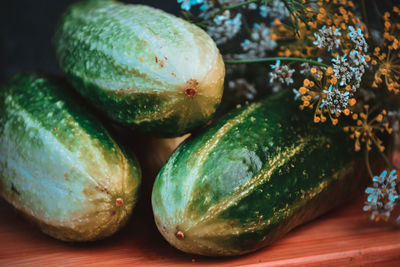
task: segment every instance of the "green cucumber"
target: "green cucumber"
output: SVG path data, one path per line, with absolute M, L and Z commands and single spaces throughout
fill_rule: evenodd
M 155 221 L 159 230 L 169 243 L 185 252 L 210 256 L 224 256 L 245 254 L 265 246 L 284 235 L 293 228 L 318 216 L 341 203 L 356 190 L 361 191 L 363 186 L 367 181 L 355 164 L 360 157 L 353 150 L 352 143 L 339 127 L 332 127 L 328 125 L 317 125 L 312 122 L 312 114 L 299 111 L 291 93 L 284 92 L 258 103 L 252 104 L 228 114 L 198 135 L 185 140 L 171 156 L 160 172 L 153 187 L 152 202 Z
M 125 4 L 109 0 L 86 0 L 72 5 L 62 17 L 54 37 L 55 52 L 60 66 L 76 89 L 93 104 L 112 119 L 134 129 L 160 136 L 180 136 L 194 128 L 202 125 L 210 119 L 221 101 L 225 71 L 223 60 L 213 40 L 200 28 L 174 16 L 157 9 L 140 5 Z
M 0 91 L 0 194 L 4 199 L 38 225 L 42 231 L 55 238 L 67 241 L 90 241 L 104 238 L 111 235 L 123 226 L 131 214 L 136 202 L 141 179 L 140 169 L 135 158 L 126 154 L 119 145 L 115 142 L 99 120 L 77 100 L 63 80 L 48 75 L 31 73 L 32 74 L 20 74 L 11 79 Z

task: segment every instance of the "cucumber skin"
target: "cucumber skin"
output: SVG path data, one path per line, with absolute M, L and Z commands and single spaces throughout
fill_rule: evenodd
M 124 152 L 111 137 L 99 120 L 83 107 L 84 103 L 80 103 L 64 80 L 47 75 L 31 73 L 15 75 L 0 91 L 0 195 L 8 202 L 38 226 L 45 233 L 55 238 L 66 241 L 91 241 L 101 239 L 112 235 L 124 225 L 130 216 L 137 200 L 141 177 L 139 165 L 134 157 Z M 122 197 L 123 205 L 118 207 L 115 202 Z
M 258 103 L 253 104 L 227 114 L 224 118 L 208 127 L 204 132 L 187 140 L 175 151 L 159 173 L 153 188 L 152 203 L 155 220 L 160 233 L 174 246 L 184 252 L 209 256 L 229 256 L 245 254 L 266 246 L 299 225 L 315 218 L 341 203 L 355 192 L 361 191 L 368 181 L 368 176 L 357 168 L 355 163 L 360 163 L 359 156 L 353 150 L 353 145 L 339 127 L 332 127 L 328 125 L 315 125 L 310 119 L 313 115 L 299 110 L 290 93 L 285 92 Z
M 116 1 L 106 0 L 86 0 L 73 5 L 63 14 L 53 40 L 55 51 L 60 67 L 77 90 L 95 106 L 112 119 L 133 129 L 159 136 L 167 137 L 180 136 L 204 124 L 212 117 L 222 98 L 225 69 L 222 57 L 212 39 L 201 29 L 181 19 L 157 9 L 140 5 L 123 4 Z M 191 79 L 198 81 L 197 94 L 193 99 L 184 94 Z M 164 63 L 161 68 L 161 59 Z

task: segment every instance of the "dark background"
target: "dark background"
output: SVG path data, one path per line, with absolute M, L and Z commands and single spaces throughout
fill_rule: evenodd
M 56 24 L 61 14 L 69 5 L 76 1 L 70 0 L 0 0 L 0 84 L 18 72 L 36 70 L 54 73 L 61 74 L 54 57 L 51 46 L 51 38 L 55 30 Z M 154 6 L 162 9 L 170 13 L 179 14 L 179 6 L 176 0 L 122 0 L 123 2 L 132 3 L 139 3 Z
M 18 72 L 36 70 L 54 73 L 61 74 L 54 57 L 51 46 L 51 38 L 55 30 L 56 25 L 59 18 L 62 13 L 75 0 L 0 0 L 0 84 Z M 367 8 L 371 26 L 376 26 L 381 24 L 380 18 L 384 11 L 390 9 L 395 3 L 399 3 L 399 0 L 367 0 Z M 180 8 L 176 0 L 119 0 L 128 3 L 144 4 L 154 6 L 162 9 L 170 13 L 179 14 Z M 361 2 L 359 0 L 355 0 L 356 5 Z

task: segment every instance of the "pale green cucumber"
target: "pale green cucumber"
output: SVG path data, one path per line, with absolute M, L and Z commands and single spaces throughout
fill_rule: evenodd
M 54 37 L 54 48 L 60 66 L 76 89 L 95 106 L 114 120 L 138 130 L 160 136 L 179 136 L 207 122 L 214 113 L 221 100 L 225 73 L 223 60 L 213 40 L 200 28 L 174 16 L 157 9 L 140 5 L 125 4 L 110 0 L 86 0 L 72 5 L 62 17 Z
M 90 241 L 104 238 L 113 234 L 124 225 L 130 216 L 137 201 L 139 187 L 141 179 L 140 169 L 134 157 L 128 156 L 112 138 L 102 124 L 71 91 L 70 87 L 66 85 L 64 80 L 47 75 L 37 74 L 19 74 L 2 87 L 0 94 L 0 195 L 9 203 L 39 226 L 41 230 L 55 238 L 67 241 Z

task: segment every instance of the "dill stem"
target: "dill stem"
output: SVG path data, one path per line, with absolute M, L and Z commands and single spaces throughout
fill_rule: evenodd
M 375 177 L 374 176 L 370 166 L 369 159 L 369 152 L 367 148 L 365 150 L 365 161 L 368 172 L 371 178 Z
M 365 0 L 361 0 L 362 12 L 362 16 L 365 23 L 367 27 L 369 34 L 371 34 L 370 29 L 369 23 L 368 21 L 367 10 Z
M 322 66 L 327 68 L 330 67 L 326 64 L 313 60 L 304 58 L 286 57 L 268 57 L 266 58 L 251 59 L 237 60 L 225 60 L 226 65 L 227 64 L 247 64 L 260 63 L 271 62 L 279 60 L 284 61 L 301 62 L 308 63 L 314 65 Z
M 371 137 L 372 140 L 380 154 L 384 160 L 386 164 L 389 169 L 393 169 L 393 167 L 387 156 L 382 152 L 378 143 L 374 137 Z

